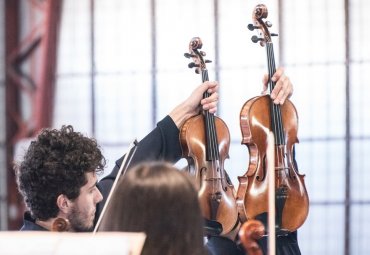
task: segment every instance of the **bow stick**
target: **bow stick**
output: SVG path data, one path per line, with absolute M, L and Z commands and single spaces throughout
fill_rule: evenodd
M 137 148 L 137 140 L 135 139 L 130 145 L 128 149 L 128 152 L 124 158 L 123 162 L 122 162 L 119 170 L 116 177 L 108 196 L 98 220 L 95 226 L 93 233 L 94 234 L 96 233 L 100 225 L 101 221 L 109 203 L 113 193 L 119 180 L 122 174 L 123 177 L 128 167 L 129 166 Z

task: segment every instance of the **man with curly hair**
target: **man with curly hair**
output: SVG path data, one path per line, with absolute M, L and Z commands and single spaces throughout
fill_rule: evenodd
M 97 182 L 97 174 L 103 171 L 106 163 L 99 146 L 95 140 L 84 136 L 80 133 L 74 131 L 72 126 L 63 126 L 60 130 L 54 129 L 44 129 L 30 145 L 22 161 L 16 170 L 18 188 L 23 197 L 28 210 L 24 216 L 24 223 L 21 230 L 52 230 L 57 218 L 68 220 L 71 231 L 80 232 L 91 231 L 94 226 L 94 220 L 99 216 L 100 210 L 97 210 L 97 204 L 103 200 L 102 192 L 106 197 L 107 185 L 100 186 Z M 208 81 L 197 87 L 193 92 L 190 97 L 173 109 L 168 116 L 158 123 L 156 128 L 139 143 L 132 165 L 139 162 L 160 159 L 173 162 L 179 158 L 177 144 L 172 141 L 178 139 L 178 129 L 185 120 L 199 113 L 201 108 L 214 113 L 217 107 L 218 95 L 218 82 Z M 203 94 L 206 90 L 210 93 L 210 97 L 203 99 Z
M 17 180 L 19 189 L 29 210 L 25 215 L 24 225 L 21 230 L 51 230 L 55 219 L 60 218 L 67 219 L 70 223 L 71 231 L 79 232 L 92 230 L 96 208 L 96 204 L 103 199 L 102 195 L 96 186 L 97 180 L 97 173 L 103 171 L 106 162 L 95 140 L 84 136 L 80 133 L 74 131 L 72 126 L 63 126 L 61 130 L 51 129 L 53 130 L 45 129 L 38 135 L 37 140 L 31 142 L 23 161 L 17 169 Z

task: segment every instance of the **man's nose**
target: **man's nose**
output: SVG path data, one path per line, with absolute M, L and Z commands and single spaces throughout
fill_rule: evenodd
M 98 203 L 102 201 L 103 199 L 103 197 L 100 191 L 98 189 L 97 191 L 96 198 L 95 199 L 96 203 Z

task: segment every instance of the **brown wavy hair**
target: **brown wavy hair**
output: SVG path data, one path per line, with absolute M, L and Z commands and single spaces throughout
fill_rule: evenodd
M 144 255 L 194 255 L 205 254 L 203 242 L 203 220 L 199 205 L 197 191 L 192 180 L 186 173 L 180 171 L 169 163 L 159 162 L 153 162 L 138 165 L 129 171 L 118 183 L 106 212 L 99 230 L 108 231 L 145 232 L 147 236 L 142 253 Z

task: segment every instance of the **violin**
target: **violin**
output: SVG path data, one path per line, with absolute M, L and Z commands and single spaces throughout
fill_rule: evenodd
M 209 221 L 213 222 L 217 222 L 222 225 L 221 235 L 225 235 L 229 233 L 237 227 L 239 222 L 235 196 L 234 186 L 227 179 L 224 164 L 225 159 L 229 157 L 228 153 L 230 142 L 230 136 L 228 128 L 223 120 L 208 111 L 202 111 L 202 113 L 187 120 L 180 129 L 180 140 L 182 151 L 182 156 L 188 160 L 188 171 L 194 176 L 200 188 L 198 194 L 201 210 L 204 218 Z M 189 46 L 189 53 L 183 54 L 188 58 L 192 58 L 193 62 L 189 63 L 189 69 L 194 67 L 197 74 L 201 73 L 203 82 L 208 81 L 208 72 L 205 64 L 212 61 L 202 59 L 207 54 L 203 51 L 199 51 L 202 47 L 202 42 L 199 36 L 191 39 Z M 203 98 L 209 97 L 210 93 L 204 92 Z
M 248 147 L 250 157 L 248 170 L 244 175 L 238 177 L 239 185 L 237 192 L 237 201 L 240 218 L 242 222 L 259 217 L 268 212 L 266 165 L 266 158 L 267 136 L 270 131 L 274 134 L 275 160 L 275 194 L 276 204 L 275 208 L 276 216 L 276 230 L 278 235 L 283 235 L 296 230 L 304 223 L 307 217 L 309 208 L 309 199 L 305 185 L 304 178 L 305 175 L 299 174 L 296 168 L 293 152 L 295 143 L 298 143 L 297 133 L 298 129 L 298 116 L 296 108 L 291 101 L 287 99 L 283 105 L 278 105 L 274 104 L 269 95 L 255 97 L 248 100 L 243 106 L 240 112 L 240 124 L 242 135 L 242 143 Z M 270 22 L 264 20 L 269 15 L 265 5 L 260 4 L 255 7 L 253 14 L 253 21 L 255 22 L 247 27 L 251 30 L 257 29 L 259 32 L 259 36 L 253 36 L 252 41 L 266 47 L 268 63 L 269 87 L 270 94 L 276 84 L 271 79 L 276 70 L 273 48 L 271 37 L 278 34 L 270 34 L 268 28 L 272 26 Z

